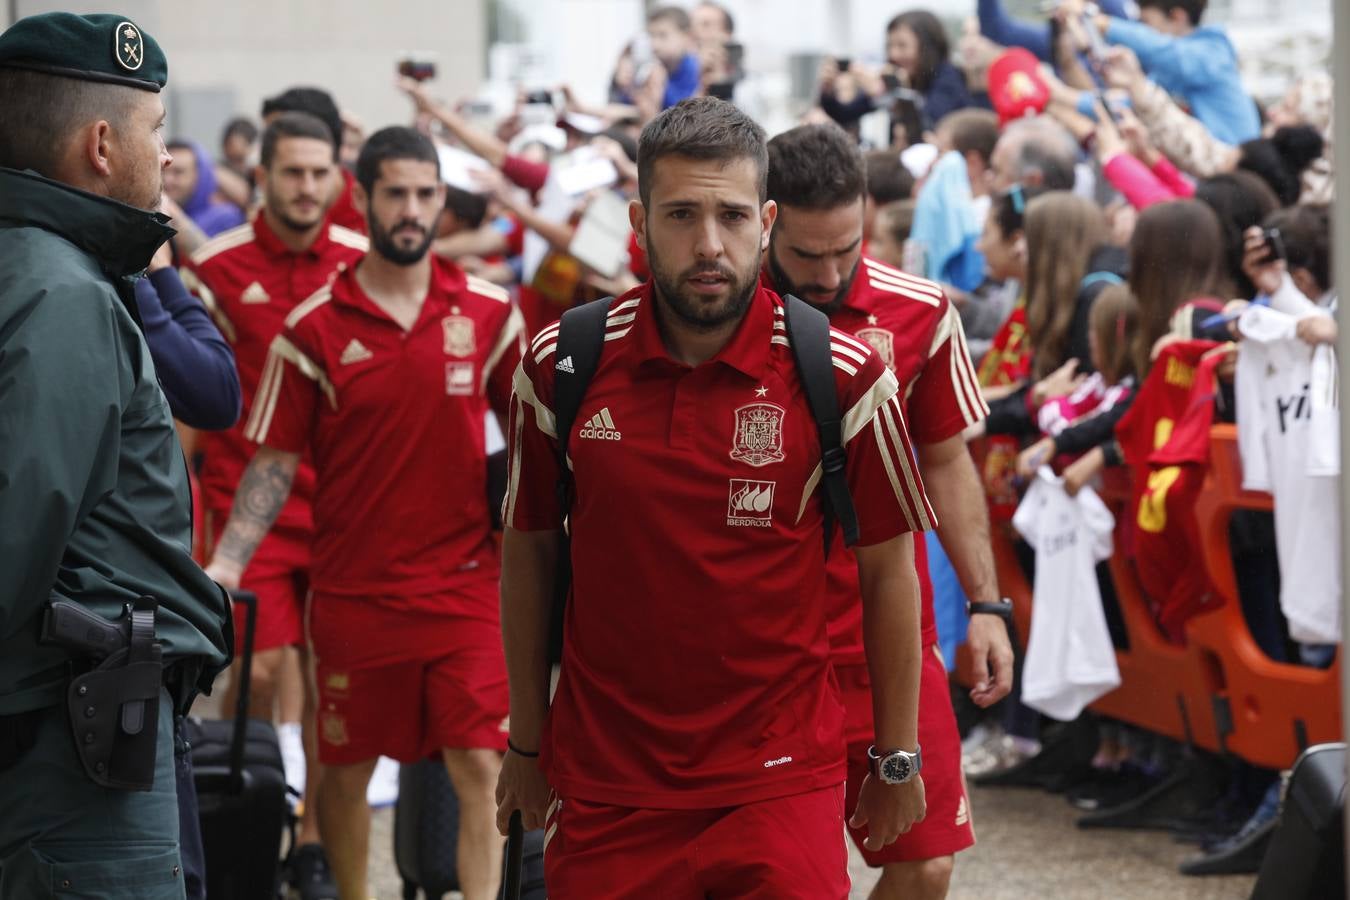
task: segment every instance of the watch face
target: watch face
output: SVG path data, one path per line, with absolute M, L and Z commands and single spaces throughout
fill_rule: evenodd
M 911 762 L 907 757 L 897 754 L 886 757 L 881 763 L 880 769 L 882 780 L 891 783 L 902 783 L 909 778 L 912 766 Z

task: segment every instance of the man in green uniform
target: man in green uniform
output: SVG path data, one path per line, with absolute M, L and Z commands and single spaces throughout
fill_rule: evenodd
M 162 171 L 170 161 L 160 134 L 167 63 L 155 41 L 122 16 L 55 13 L 21 19 L 0 37 L 0 526 L 0 898 L 182 898 L 184 891 L 178 844 L 172 720 L 225 664 L 231 639 L 226 598 L 190 558 L 191 510 L 185 461 L 137 317 L 132 281 L 172 232 L 158 213 Z M 68 610 L 97 615 L 55 642 L 44 634 L 44 616 L 65 602 Z M 115 629 L 96 640 L 101 622 Z

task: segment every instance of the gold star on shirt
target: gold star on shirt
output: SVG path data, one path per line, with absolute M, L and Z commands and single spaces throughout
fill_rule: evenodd
M 759 386 L 755 391 L 757 397 L 762 398 L 766 397 L 768 390 L 765 386 Z
M 868 324 L 874 326 L 879 324 L 878 316 L 873 314 L 869 315 L 867 320 Z

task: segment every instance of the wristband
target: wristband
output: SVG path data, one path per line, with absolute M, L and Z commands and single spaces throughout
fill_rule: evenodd
M 518 747 L 508 738 L 507 743 L 508 749 L 512 752 L 522 757 L 532 759 L 537 758 L 541 755 L 538 751 L 532 752 L 525 751 Z
M 1005 598 L 999 601 L 991 602 L 969 602 L 967 611 L 968 615 L 981 614 L 991 614 L 1008 621 L 1012 619 L 1012 602 Z

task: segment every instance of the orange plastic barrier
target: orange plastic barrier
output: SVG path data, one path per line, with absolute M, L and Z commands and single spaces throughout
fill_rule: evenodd
M 1340 708 L 1340 652 L 1333 667 L 1323 670 L 1273 662 L 1257 647 L 1243 617 L 1229 550 L 1228 523 L 1233 510 L 1273 508 L 1269 494 L 1242 491 L 1235 427 L 1221 424 L 1212 430 L 1211 469 L 1195 509 L 1204 544 L 1203 559 L 1212 584 L 1225 601 L 1221 607 L 1193 618 L 1186 624 L 1186 645 L 1169 644 L 1154 620 L 1132 564 L 1123 551 L 1117 529 L 1117 550 L 1109 565 L 1129 639 L 1130 649 L 1116 652 L 1123 684 L 1093 705 L 1095 712 L 1217 752 L 1229 752 L 1253 764 L 1274 768 L 1289 767 L 1303 746 L 1342 739 Z M 995 527 L 993 542 L 1000 587 L 1014 602 L 1019 635 L 1024 643 L 1029 632 L 1033 594 L 1018 564 L 1009 532 Z M 1119 522 L 1133 517 L 1127 484 L 1124 478 L 1108 481 L 1102 495 Z

